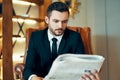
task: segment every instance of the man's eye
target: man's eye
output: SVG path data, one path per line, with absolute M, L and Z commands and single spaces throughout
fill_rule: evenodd
M 55 24 L 56 23 L 60 22 L 58 20 L 54 20 Z
M 67 23 L 69 21 L 62 21 L 62 23 Z

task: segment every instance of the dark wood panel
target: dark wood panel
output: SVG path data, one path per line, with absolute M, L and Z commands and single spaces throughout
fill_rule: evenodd
M 12 0 L 3 0 L 2 11 L 3 20 L 2 23 L 3 21 L 2 25 L 3 39 L 2 54 L 3 52 L 3 80 L 14 80 L 13 75 L 13 68 L 12 55 L 13 51 L 12 46 L 12 32 L 13 28 L 12 17 L 13 13 L 12 15 Z

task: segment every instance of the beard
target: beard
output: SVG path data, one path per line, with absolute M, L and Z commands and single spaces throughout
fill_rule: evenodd
M 54 29 L 56 30 L 50 29 L 50 31 L 51 31 L 53 35 L 57 36 L 61 36 L 64 32 L 64 29 L 60 28 L 58 29 Z

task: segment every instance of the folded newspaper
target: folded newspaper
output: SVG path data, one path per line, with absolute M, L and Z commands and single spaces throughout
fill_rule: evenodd
M 100 71 L 101 68 L 105 58 L 103 56 L 97 55 L 88 55 L 84 54 L 86 55 L 76 54 L 71 54 L 67 53 L 69 54 L 64 54 L 57 57 L 55 61 L 54 61 L 52 66 L 48 74 L 44 79 L 45 80 L 81 80 L 81 76 L 87 72 L 91 71 L 91 72 L 95 70 L 95 69 L 99 71 Z

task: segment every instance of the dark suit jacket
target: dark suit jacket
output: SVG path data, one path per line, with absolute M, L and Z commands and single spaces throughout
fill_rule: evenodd
M 32 33 L 31 36 L 29 43 L 29 47 L 28 48 L 26 62 L 23 74 L 25 80 L 28 80 L 29 76 L 33 74 L 35 74 L 39 76 L 44 77 L 48 74 L 49 71 L 53 61 L 51 57 L 52 57 L 51 51 L 50 48 L 50 44 L 48 39 L 47 30 L 49 28 L 44 29 L 46 30 L 37 31 Z M 60 44 L 58 51 L 58 55 L 66 53 L 82 54 L 84 54 L 84 48 L 82 40 L 80 34 L 76 32 L 72 31 L 68 29 L 66 29 Z

